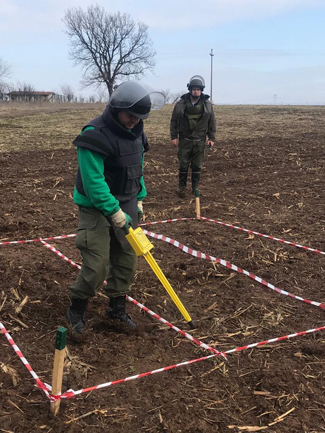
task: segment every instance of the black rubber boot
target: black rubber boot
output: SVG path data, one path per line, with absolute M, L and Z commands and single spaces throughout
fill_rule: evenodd
M 184 198 L 186 197 L 186 193 L 185 191 L 187 183 L 188 171 L 179 171 L 179 182 L 178 187 L 177 194 L 180 198 Z
M 85 314 L 88 303 L 88 299 L 84 300 L 85 299 L 71 298 L 71 304 L 68 310 L 67 316 L 68 322 L 72 329 L 72 333 L 77 336 L 81 336 L 85 329 Z
M 194 195 L 197 190 L 198 192 L 198 188 L 200 180 L 200 172 L 196 171 L 197 172 L 192 172 L 191 176 L 192 184 L 192 191 Z
M 110 298 L 110 304 L 107 310 L 106 309 L 106 313 L 109 319 L 118 320 L 124 323 L 130 327 L 135 329 L 136 325 L 133 321 L 132 321 L 130 317 L 126 312 L 125 310 L 126 306 L 126 296 L 118 296 L 120 297 Z

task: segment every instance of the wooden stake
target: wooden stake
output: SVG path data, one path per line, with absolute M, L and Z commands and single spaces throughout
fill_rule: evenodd
M 200 218 L 201 214 L 200 216 L 200 201 L 199 192 L 197 189 L 195 192 L 195 196 L 196 210 L 196 214 L 197 218 Z
M 52 379 L 52 394 L 56 395 L 61 393 L 62 385 L 63 371 L 66 352 L 66 344 L 67 328 L 61 327 L 57 330 L 56 337 L 55 352 Z M 59 410 L 61 400 L 60 399 L 51 404 L 51 410 L 54 415 L 58 415 L 57 414 Z

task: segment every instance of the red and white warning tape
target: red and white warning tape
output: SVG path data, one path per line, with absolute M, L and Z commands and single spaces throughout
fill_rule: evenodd
M 155 222 L 148 222 L 139 224 L 139 226 L 146 226 L 158 224 L 168 223 L 180 221 L 195 220 L 199 219 L 205 221 L 211 222 L 227 227 L 232 228 L 262 237 L 277 241 L 288 245 L 297 247 L 302 249 L 320 254 L 325 256 L 325 252 L 312 248 L 308 247 L 289 241 L 267 235 L 254 231 L 233 225 L 229 224 L 216 220 L 200 216 L 200 217 L 177 218 L 173 219 L 163 220 Z M 66 235 L 44 238 L 39 238 L 31 240 L 26 240 L 10 241 L 0 242 L 0 246 L 4 245 L 15 244 L 21 244 L 33 242 L 38 242 L 42 240 L 40 239 L 47 240 L 64 239 L 77 236 L 75 234 L 69 234 L 71 235 Z
M 160 316 L 156 313 L 146 307 L 142 304 L 131 297 L 127 295 L 127 299 L 145 311 L 153 317 L 160 321 L 174 330 L 199 346 L 204 348 L 216 354 L 216 355 L 220 355 L 224 356 L 224 354 L 202 342 L 197 339 L 188 333 L 184 331 L 173 325 L 169 322 Z M 60 257 L 64 260 L 71 264 L 78 269 L 81 269 L 81 266 L 69 259 L 63 254 L 51 245 L 42 240 L 44 246 L 49 249 Z
M 10 241 L 0 242 L 0 246 L 12 244 L 21 244 L 28 243 L 39 242 L 43 239 L 44 240 L 49 240 L 64 239 L 74 237 L 76 237 L 76 234 L 70 234 L 68 235 L 64 235 L 52 237 L 44 238 L 39 238 L 30 240 L 26 240 Z
M 150 236 L 159 240 L 162 240 L 173 245 L 186 253 L 196 257 L 212 261 L 220 264 L 225 267 L 233 270 L 244 275 L 277 292 L 283 295 L 288 296 L 300 301 L 316 306 L 320 308 L 325 309 L 325 304 L 319 302 L 306 299 L 281 289 L 268 282 L 252 273 L 232 264 L 226 260 L 220 259 L 192 249 L 182 244 L 177 241 L 163 235 L 158 234 L 148 231 L 144 229 L 144 233 Z M 80 266 L 75 263 L 63 255 L 52 246 L 46 243 L 44 239 L 40 238 L 39 240 L 46 246 L 58 255 L 68 262 L 76 266 L 80 269 Z M 56 237 L 56 238 L 70 237 L 74 235 L 68 235 L 61 237 Z
M 215 354 L 191 360 L 143 373 L 128 377 L 118 380 L 105 383 L 75 391 L 71 389 L 59 395 L 52 395 L 47 391 L 52 388 L 41 381 L 37 375 L 32 369 L 30 365 L 1 322 L 0 323 L 0 328 L 2 332 L 6 337 L 23 363 L 36 381 L 38 387 L 43 390 L 50 400 L 52 402 L 64 398 L 73 398 L 77 395 L 117 384 L 148 376 L 180 367 L 209 359 L 219 355 L 223 355 L 269 344 L 319 331 L 324 330 L 325 326 L 319 327 L 296 333 L 275 338 L 228 350 L 229 351 L 215 353 Z M 42 240 L 41 241 L 42 243 L 62 258 L 66 257 L 53 247 Z M 169 323 L 155 313 L 150 312 L 151 316 L 161 319 L 164 324 Z M 141 304 L 137 303 L 133 298 L 129 297 L 130 301 L 134 302 L 145 310 L 149 310 Z M 75 267 L 79 268 L 81 267 L 71 260 L 67 258 L 65 260 L 74 265 Z M 177 328 L 170 324 L 175 330 L 181 331 Z M 191 341 L 195 342 L 198 341 L 192 337 Z M 181 335 L 188 336 L 185 332 Z M 204 348 L 203 344 L 199 345 Z M 205 348 L 216 350 L 208 347 Z
M 42 390 L 43 390 L 45 394 L 49 397 L 50 395 L 48 391 L 51 391 L 51 387 L 41 381 L 38 376 L 34 371 L 31 366 L 22 353 L 7 330 L 6 329 L 2 322 L 0 322 L 0 327 L 1 331 L 5 336 L 12 347 L 20 359 L 32 376 L 36 382 L 36 386 Z
M 47 248 L 49 249 L 64 260 L 71 264 L 78 269 L 81 269 L 81 266 L 76 263 L 70 259 L 66 256 L 64 255 L 54 247 L 46 242 L 45 241 L 44 239 L 40 239 L 41 243 Z
M 139 302 L 134 299 L 128 295 L 127 294 L 127 299 L 131 302 L 138 306 L 138 307 L 157 319 L 174 330 L 199 346 L 204 348 L 216 354 L 217 355 L 215 356 L 220 355 L 224 356 L 224 353 L 217 350 L 211 347 L 197 339 L 188 333 L 180 329 L 160 316 L 149 309 Z
M 44 392 L 52 402 L 62 398 L 73 398 L 79 394 L 140 378 L 205 360 L 218 356 L 240 351 L 300 336 L 319 331 L 324 330 L 325 326 L 312 329 L 244 346 L 229 350 L 225 352 L 220 352 L 201 342 L 193 337 L 189 334 L 181 330 L 132 298 L 128 296 L 128 300 L 132 302 L 148 313 L 190 340 L 199 346 L 214 352 L 214 354 L 151 371 L 122 379 L 79 390 L 78 391 L 70 390 L 60 395 L 53 395 L 48 392 L 52 388 L 47 384 L 42 382 L 32 368 L 2 323 L 0 321 L 0 328 L 2 332 L 6 337 L 13 348 L 36 382 L 37 386 L 44 391 Z M 224 260 L 213 257 L 192 249 L 168 237 L 143 230 L 146 234 L 157 239 L 170 243 L 183 251 L 196 257 L 211 260 L 245 275 L 266 286 L 277 292 L 312 305 L 325 309 L 325 304 L 314 301 L 307 300 L 278 288 L 253 274 Z M 77 236 L 74 234 L 46 238 L 41 238 L 32 240 L 28 240 L 7 242 L 1 242 L 0 245 L 17 244 L 40 241 L 45 246 L 51 250 L 63 259 L 80 270 L 80 265 L 69 259 L 44 240 L 62 239 Z M 324 252 L 280 239 L 249 230 L 216 221 L 207 218 L 201 217 L 201 219 L 216 223 L 285 243 L 294 246 L 318 253 L 325 254 Z M 143 224 L 141 225 L 146 225 L 177 221 L 192 220 L 198 218 L 180 218 L 176 219 Z
M 52 402 L 62 398 L 73 398 L 78 395 L 84 393 L 110 386 L 155 374 L 202 361 L 218 356 L 218 354 L 215 354 L 187 361 L 161 368 L 144 373 L 139 374 L 122 379 L 105 383 L 75 391 L 71 389 L 59 395 L 53 395 L 48 392 L 52 388 L 47 384 L 42 382 L 32 368 L 2 323 L 0 321 L 0 328 L 2 332 L 6 337 L 13 348 L 23 363 L 36 381 L 37 386 L 44 391 L 44 392 Z M 228 354 L 273 343 L 308 334 L 324 330 L 325 326 L 319 327 L 296 333 L 275 338 L 239 347 L 223 352 L 224 354 Z
M 178 218 L 163 220 L 158 221 L 154 222 L 145 222 L 138 225 L 140 226 L 146 226 L 158 224 L 168 223 L 182 221 L 192 220 L 196 220 L 199 218 L 195 217 L 186 217 L 182 218 Z
M 95 390 L 126 382 L 166 371 L 187 365 L 210 359 L 219 355 L 215 354 L 191 360 L 172 365 L 147 372 L 124 378 L 119 380 L 108 382 L 98 385 L 75 391 L 71 389 L 60 395 L 50 395 L 51 400 L 57 400 L 61 398 L 73 398 L 78 395 Z M 325 329 L 325 326 L 321 326 L 313 329 L 279 337 L 268 340 L 263 341 L 232 349 L 223 353 L 227 354 L 242 351 L 248 349 L 257 347 L 304 335 L 311 333 L 317 332 Z
M 181 218 L 171 219 L 154 222 L 141 223 L 140 226 L 146 226 L 150 225 L 167 223 L 179 221 L 191 220 L 195 220 L 199 219 L 205 221 L 211 222 L 227 227 L 242 231 L 262 237 L 277 241 L 288 245 L 293 246 L 304 249 L 304 250 L 314 252 L 320 254 L 325 255 L 325 252 L 312 248 L 308 247 L 289 241 L 284 240 L 280 238 L 274 237 L 267 235 L 254 231 L 237 226 L 230 224 L 224 223 L 220 221 L 200 216 L 200 217 L 185 218 Z
M 325 256 L 325 252 L 321 251 L 320 250 L 308 247 L 289 241 L 284 240 L 280 238 L 274 237 L 254 231 L 233 225 L 224 223 L 220 221 L 203 217 L 201 215 L 200 219 L 222 225 L 223 226 L 232 228 L 262 237 L 263 237 L 283 243 L 289 245 L 304 249 L 305 250 L 317 253 Z
M 325 304 L 315 301 L 308 300 L 281 289 L 269 283 L 263 279 L 225 260 L 217 258 L 195 250 L 188 247 L 182 244 L 175 240 L 165 236 L 148 231 L 144 229 L 144 233 L 156 239 L 162 240 L 169 243 L 186 253 L 196 257 L 212 261 L 218 263 L 227 268 L 231 269 L 248 277 L 273 290 L 279 293 L 293 298 L 300 301 L 325 309 Z

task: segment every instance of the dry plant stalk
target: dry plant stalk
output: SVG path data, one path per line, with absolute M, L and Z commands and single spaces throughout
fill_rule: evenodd
M 28 301 L 28 296 L 26 295 L 25 297 L 18 307 L 16 307 L 15 312 L 17 315 L 20 314 L 21 311 L 24 306 Z
M 267 427 L 269 426 L 260 426 L 262 427 L 254 426 L 244 426 L 240 427 L 235 425 L 229 425 L 228 428 L 232 429 L 236 429 L 240 431 L 255 432 L 261 431 L 269 428 Z
M 28 325 L 27 325 L 19 319 L 17 318 L 16 318 L 9 313 L 10 318 L 16 322 L 24 328 L 27 329 L 29 328 Z
M 7 295 L 5 295 L 4 299 L 0 307 L 0 313 L 7 299 Z
M 13 386 L 16 386 L 20 381 L 21 380 L 19 375 L 17 371 L 12 367 L 5 364 L 1 362 L 0 365 L 0 366 L 2 370 L 5 374 L 9 374 L 11 377 L 11 381 L 12 379 Z
M 94 409 L 93 411 L 87 412 L 87 413 L 80 416 L 72 419 L 68 421 L 65 422 L 65 424 L 69 424 L 71 423 L 79 420 L 89 416 L 93 414 L 98 414 L 98 413 L 102 414 L 106 414 L 107 412 L 107 410 L 105 409 Z
M 23 414 L 25 413 L 20 408 L 20 407 L 13 402 L 9 399 L 8 398 L 8 403 L 9 403 L 16 408 Z
M 14 288 L 11 288 L 11 293 L 13 294 L 16 299 L 16 300 L 21 301 L 21 300 L 18 290 Z

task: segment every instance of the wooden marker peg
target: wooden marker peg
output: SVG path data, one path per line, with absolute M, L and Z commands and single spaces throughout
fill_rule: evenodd
M 61 326 L 57 331 L 56 336 L 55 351 L 53 371 L 52 378 L 52 394 L 57 395 L 61 393 L 62 385 L 63 371 L 66 352 L 66 343 L 67 329 Z M 58 411 L 59 411 L 61 399 L 57 399 L 54 403 L 51 403 L 51 410 L 54 415 L 57 415 Z
M 195 190 L 195 195 L 196 211 L 196 215 L 198 219 L 199 219 L 201 215 L 200 214 L 200 200 L 199 191 L 197 190 Z

